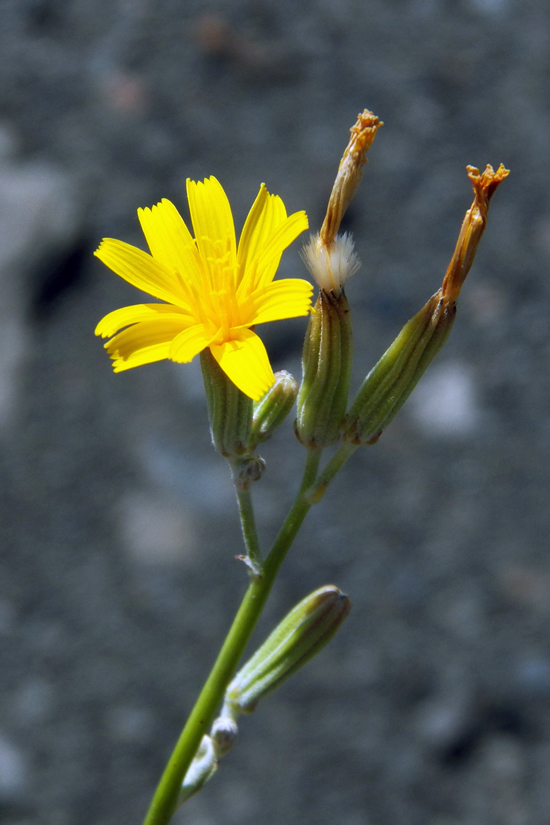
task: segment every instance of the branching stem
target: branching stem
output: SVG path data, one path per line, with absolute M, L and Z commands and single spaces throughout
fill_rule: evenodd
M 236 484 L 236 491 L 243 536 L 247 552 L 246 561 L 250 568 L 252 575 L 261 576 L 263 572 L 263 563 L 256 525 L 252 497 L 249 489 L 240 489 Z
M 301 486 L 295 501 L 262 567 L 262 575 L 253 575 L 232 625 L 214 665 L 182 732 L 158 786 L 143 825 L 168 825 L 176 809 L 179 792 L 186 773 L 197 751 L 203 735 L 208 731 L 217 710 L 223 699 L 225 691 L 236 669 L 264 606 L 280 567 L 311 505 L 306 499 L 305 493 L 314 484 L 322 451 L 309 450 Z M 239 496 L 239 504 L 248 554 L 259 552 L 251 499 L 247 497 L 243 502 Z

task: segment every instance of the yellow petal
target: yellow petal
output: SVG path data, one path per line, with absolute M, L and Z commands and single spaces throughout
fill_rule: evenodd
M 238 331 L 238 340 L 233 340 L 220 345 L 209 345 L 214 357 L 233 383 L 245 394 L 254 400 L 258 401 L 273 384 L 275 379 L 270 365 L 268 356 L 262 341 L 255 333 L 248 329 L 243 329 Z
M 256 324 L 307 315 L 311 307 L 311 296 L 313 292 L 313 287 L 309 282 L 299 279 L 283 279 L 271 283 L 264 289 L 258 290 L 258 297 L 254 296 L 257 313 L 251 323 Z
M 260 286 L 267 286 L 274 278 L 283 252 L 302 232 L 308 228 L 308 220 L 305 211 L 290 214 L 274 231 L 270 238 L 265 241 L 257 263 L 257 268 L 253 284 L 247 284 L 247 277 L 243 279 L 241 286 L 243 290 L 256 288 Z
M 182 315 L 182 320 L 177 320 L 162 318 L 138 323 L 121 332 L 104 345 L 113 360 L 113 367 L 115 372 L 120 372 L 134 367 L 168 358 L 171 342 L 185 327 L 185 321 Z
M 183 301 L 180 294 L 175 292 L 173 277 L 162 265 L 145 252 L 127 243 L 115 239 L 105 238 L 94 254 L 107 266 L 126 281 L 141 290 L 169 303 L 174 303 L 189 311 L 189 306 Z
M 180 363 L 186 363 L 191 361 L 195 356 L 209 345 L 211 338 L 207 338 L 202 323 L 191 327 L 180 333 L 172 342 L 169 356 L 171 360 Z
M 263 183 L 258 195 L 247 217 L 239 242 L 238 253 L 239 281 L 241 280 L 246 270 L 251 264 L 253 260 L 257 260 L 262 250 L 262 246 L 270 240 L 278 226 L 284 222 L 287 217 L 286 209 L 280 197 L 269 194 Z
M 277 261 L 277 267 L 285 249 L 303 232 L 309 227 L 306 212 L 295 212 L 281 224 L 277 228 L 263 249 L 258 262 L 258 272 L 261 276 L 265 284 L 267 272 L 271 271 L 274 261 Z M 261 275 L 263 269 L 265 274 Z
M 191 317 L 178 308 L 171 304 L 141 304 L 126 307 L 112 311 L 102 318 L 96 327 L 95 334 L 104 338 L 113 336 L 116 332 L 124 327 L 144 321 L 152 320 L 157 318 L 163 316 L 165 320 L 179 320 L 182 316 L 185 321 L 194 322 Z
M 138 217 L 152 256 L 167 268 L 170 273 L 178 272 L 185 281 L 191 278 L 196 282 L 199 278 L 199 258 L 194 241 L 185 223 L 174 205 L 168 199 L 164 199 L 152 208 L 138 209 Z
M 216 178 L 211 177 L 201 182 L 187 181 L 187 191 L 189 206 L 197 247 L 204 266 L 208 269 L 213 280 L 211 286 L 217 288 L 216 277 L 219 272 L 219 266 L 215 263 L 222 260 L 226 266 L 234 270 L 236 265 L 236 241 L 234 225 L 230 204 L 222 187 Z

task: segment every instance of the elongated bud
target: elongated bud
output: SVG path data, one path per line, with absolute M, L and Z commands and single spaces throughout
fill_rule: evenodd
M 471 207 L 466 213 L 452 259 L 447 270 L 442 286 L 442 292 L 445 299 L 450 302 L 457 299 L 465 279 L 471 267 L 482 235 L 485 230 L 490 200 L 500 183 L 510 174 L 502 163 L 496 171 L 489 164 L 481 175 L 476 167 L 467 166 L 468 177 L 472 183 L 475 197 Z
M 276 429 L 280 426 L 294 405 L 298 391 L 297 383 L 290 373 L 284 370 L 275 373 L 275 383 L 260 401 L 254 404 L 252 426 L 252 443 L 253 447 L 268 440 Z
M 182 804 L 201 789 L 205 783 L 209 780 L 218 767 L 218 763 L 216 757 L 212 740 L 209 736 L 204 735 L 198 750 L 185 776 L 178 798 L 178 805 Z
M 354 196 L 362 176 L 364 166 L 367 161 L 366 155 L 376 135 L 377 130 L 384 124 L 370 110 L 365 110 L 358 115 L 356 124 L 350 130 L 350 140 L 341 160 L 330 198 L 325 219 L 320 232 L 320 239 L 325 246 L 329 247 L 336 238 L 342 218 Z
M 320 288 L 320 293 L 309 321 L 303 352 L 303 378 L 298 397 L 298 411 L 295 429 L 298 439 L 310 449 L 322 449 L 333 444 L 339 439 L 348 401 L 352 354 L 352 334 L 349 307 L 344 291 L 344 283 L 360 266 L 350 234 L 338 235 L 341 220 L 354 195 L 362 175 L 367 152 L 382 122 L 366 109 L 352 128 L 350 140 L 342 158 L 329 200 L 326 215 L 320 233 L 312 237 L 302 252 L 303 259 Z
M 317 653 L 329 641 L 348 614 L 351 606 L 349 598 L 334 586 L 325 586 L 306 597 L 285 617 L 255 654 L 233 679 L 226 692 L 225 706 L 232 714 L 253 712 L 261 699 L 276 688 Z
M 375 443 L 383 430 L 392 420 L 403 405 L 429 365 L 446 342 L 456 315 L 456 300 L 470 268 L 486 224 L 489 201 L 496 188 L 509 173 L 501 164 L 496 173 L 489 165 L 481 176 L 474 167 L 467 167 L 469 177 L 473 185 L 475 198 L 471 207 L 466 213 L 454 253 L 440 289 L 417 314 L 404 327 L 398 336 L 364 381 L 346 419 L 344 439 L 358 445 Z
M 429 364 L 444 345 L 452 326 L 456 312 L 454 302 L 450 306 L 441 298 L 441 289 L 428 302 L 419 313 L 405 325 L 401 332 L 364 381 L 346 419 L 344 439 L 358 445 L 375 443 L 382 431 L 391 421 L 405 402 Z
M 339 439 L 348 401 L 352 354 L 352 340 L 351 317 L 346 295 L 342 292 L 337 296 L 332 292 L 321 290 L 309 322 L 304 344 L 302 363 L 303 377 L 298 396 L 295 432 L 301 443 L 311 449 L 321 449 L 329 446 Z
M 217 451 L 226 458 L 247 454 L 251 437 L 252 421 L 252 400 L 238 389 L 219 366 L 207 347 L 200 353 L 200 358 L 206 394 L 212 441 Z

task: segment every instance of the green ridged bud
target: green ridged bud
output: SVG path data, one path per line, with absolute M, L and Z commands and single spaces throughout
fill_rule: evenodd
M 253 409 L 252 432 L 252 445 L 255 446 L 268 440 L 276 429 L 280 426 L 294 405 L 298 391 L 298 384 L 289 372 L 283 370 L 275 373 L 275 383 L 259 402 L 254 402 Z
M 300 442 L 311 449 L 321 449 L 332 445 L 339 439 L 343 420 L 347 409 L 352 357 L 352 341 L 351 318 L 348 302 L 343 289 L 337 292 L 321 290 L 310 319 L 304 345 L 302 364 L 303 368 L 303 380 L 298 394 L 295 432 Z
M 252 427 L 252 400 L 238 389 L 220 367 L 208 348 L 200 353 L 200 359 L 206 394 L 209 420 L 213 445 L 222 456 L 229 458 L 246 454 L 249 450 Z
M 341 160 L 330 197 L 325 218 L 319 234 L 312 236 L 302 252 L 303 259 L 321 290 L 309 323 L 303 350 L 303 378 L 298 397 L 298 412 L 295 429 L 299 441 L 310 449 L 324 449 L 339 440 L 347 408 L 351 371 L 352 349 L 351 319 L 347 299 L 344 293 L 344 284 L 360 267 L 351 236 L 338 234 L 342 219 L 354 196 L 362 176 L 367 153 L 382 122 L 371 111 L 363 110 L 350 132 L 350 139 Z
M 314 656 L 332 637 L 348 614 L 351 607 L 350 599 L 335 586 L 325 586 L 309 595 L 290 611 L 253 656 L 237 674 L 226 690 L 224 713 L 231 716 L 240 713 L 250 713 L 254 711 L 259 701 L 276 688 Z
M 495 172 L 489 164 L 481 175 L 476 167 L 467 166 L 467 171 L 474 190 L 474 201 L 465 214 L 455 249 L 440 289 L 407 324 L 364 381 L 346 419 L 343 438 L 355 445 L 374 444 L 384 428 L 390 423 L 403 405 L 431 362 L 445 344 L 456 315 L 456 301 L 474 260 L 475 254 L 486 226 L 490 200 L 497 188 L 509 173 L 502 164 Z
M 395 340 L 365 379 L 346 418 L 344 439 L 356 445 L 373 444 L 401 408 L 429 365 L 444 345 L 452 327 L 456 313 L 455 303 L 444 301 L 440 289 L 428 302 L 404 327 Z

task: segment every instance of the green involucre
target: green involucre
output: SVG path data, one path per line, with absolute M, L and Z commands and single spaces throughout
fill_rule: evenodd
M 259 701 L 276 688 L 324 647 L 334 634 L 349 612 L 351 605 L 349 598 L 336 587 L 329 585 L 319 589 L 308 596 L 289 612 L 254 655 L 236 675 L 227 689 L 224 707 L 232 714 L 253 712 Z
M 311 449 L 322 449 L 335 443 L 340 437 L 341 429 L 347 408 L 352 358 L 352 341 L 351 318 L 348 302 L 343 290 L 339 295 L 321 290 L 315 306 L 315 310 L 310 319 L 303 350 L 303 377 L 298 396 L 295 430 L 300 442 Z

